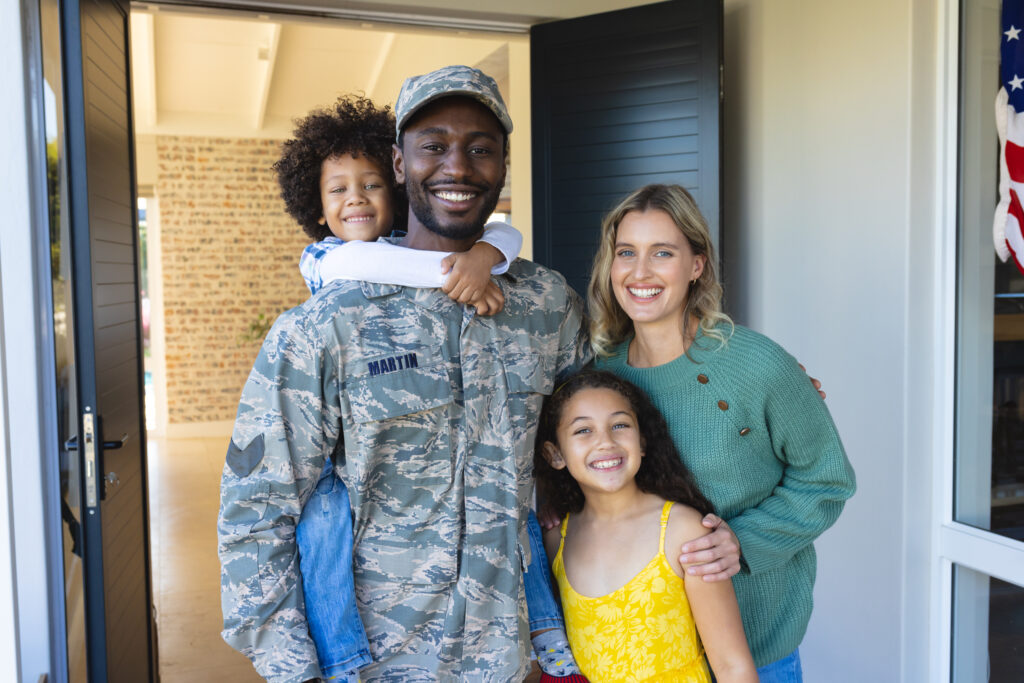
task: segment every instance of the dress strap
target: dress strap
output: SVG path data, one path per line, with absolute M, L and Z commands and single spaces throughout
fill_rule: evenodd
M 664 552 L 664 549 L 666 530 L 670 512 L 673 502 L 671 501 L 665 501 L 661 514 L 660 531 L 660 552 Z M 563 538 L 564 536 L 564 529 L 563 531 Z
M 561 536 L 556 556 L 556 563 L 561 557 L 563 552 L 568 521 L 569 513 L 566 514 L 561 523 L 560 528 L 560 534 Z

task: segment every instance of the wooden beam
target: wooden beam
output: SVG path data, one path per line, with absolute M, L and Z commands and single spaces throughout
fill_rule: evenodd
M 155 44 L 155 17 L 153 13 L 145 12 L 131 12 L 131 27 L 133 87 L 142 125 L 148 130 L 152 130 L 158 122 Z
M 374 100 L 375 90 L 381 74 L 390 56 L 392 50 L 396 35 L 395 33 L 385 33 L 377 54 L 376 59 L 369 75 L 365 89 L 365 93 L 367 98 Z
M 267 33 L 264 43 L 257 49 L 258 71 L 256 93 L 256 105 L 254 115 L 254 126 L 257 132 L 263 128 L 269 94 L 272 86 L 273 75 L 282 27 L 281 23 L 269 23 L 267 27 Z

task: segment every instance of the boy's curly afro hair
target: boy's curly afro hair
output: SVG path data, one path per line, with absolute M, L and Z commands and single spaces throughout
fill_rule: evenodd
M 339 155 L 350 154 L 355 157 L 365 156 L 377 163 L 392 192 L 396 222 L 404 209 L 402 197 L 396 194 L 391 151 L 394 138 L 395 118 L 389 106 L 379 107 L 367 98 L 356 95 L 341 96 L 332 106 L 315 110 L 296 122 L 294 137 L 283 144 L 281 157 L 273 166 L 278 178 L 287 212 L 300 224 L 307 235 L 318 241 L 332 234 L 329 227 L 318 223 L 323 214 L 320 192 L 321 167 L 324 160 Z

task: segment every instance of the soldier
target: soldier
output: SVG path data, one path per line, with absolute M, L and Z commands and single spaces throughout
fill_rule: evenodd
M 354 571 L 358 604 L 374 662 L 360 671 L 362 681 L 506 681 L 523 679 L 528 667 L 522 570 L 529 562 L 526 522 L 532 490 L 532 449 L 540 404 L 559 379 L 583 367 L 590 357 L 579 299 L 557 272 L 517 259 L 497 281 L 506 301 L 503 312 L 486 318 L 450 300 L 442 291 L 348 281 L 332 282 L 301 306 L 282 314 L 268 335 L 243 392 L 223 475 L 219 525 L 225 640 L 252 659 L 259 673 L 274 683 L 299 683 L 322 675 L 305 621 L 294 534 L 295 524 L 328 456 L 349 490 L 354 518 Z M 478 239 L 503 187 L 511 121 L 492 78 L 468 67 L 449 67 L 405 82 L 396 105 L 398 141 L 394 151 L 395 179 L 405 184 L 410 202 L 408 248 L 463 252 Z

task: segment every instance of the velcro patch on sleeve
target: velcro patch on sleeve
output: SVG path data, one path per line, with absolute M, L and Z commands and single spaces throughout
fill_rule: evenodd
M 244 449 L 240 449 L 232 439 L 226 457 L 227 464 L 235 475 L 241 478 L 248 476 L 262 460 L 264 453 L 264 438 L 261 433 L 249 443 Z

